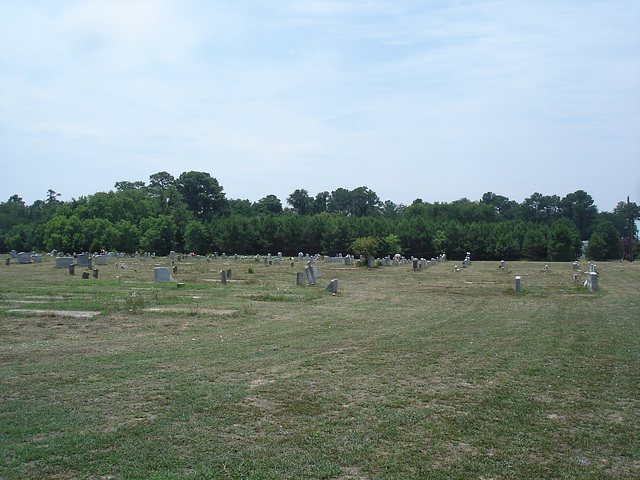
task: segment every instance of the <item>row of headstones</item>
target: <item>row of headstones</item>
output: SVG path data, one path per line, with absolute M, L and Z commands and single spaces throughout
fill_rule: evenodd
M 583 286 L 589 289 L 590 291 L 595 292 L 599 291 L 598 284 L 598 273 L 596 270 L 596 264 L 590 263 L 590 272 L 585 272 L 586 276 Z M 515 291 L 522 291 L 522 287 L 521 276 L 515 276 Z M 579 271 L 579 265 L 577 261 L 573 263 L 573 271 Z M 542 270 L 544 273 L 548 273 L 549 265 L 545 265 Z M 578 281 L 578 274 L 574 274 L 573 278 L 575 283 Z
M 15 259 L 18 264 L 42 263 L 42 257 L 40 254 L 27 252 L 17 252 L 14 250 L 12 250 L 9 257 L 7 257 L 5 264 L 8 265 L 11 263 L 11 259 Z
M 84 267 L 92 270 L 93 265 L 107 265 L 107 255 L 97 255 L 93 256 L 89 254 L 83 253 L 85 254 L 77 254 L 75 261 L 76 261 L 75 265 L 79 267 Z M 74 265 L 74 257 L 56 257 L 56 262 L 54 268 L 67 268 L 72 265 Z
M 304 286 L 305 278 L 308 285 L 317 285 L 317 279 L 321 277 L 317 266 L 313 265 L 312 266 L 309 261 L 308 265 L 303 267 L 303 272 L 297 272 L 296 285 L 299 286 Z M 337 295 L 338 287 L 338 279 L 334 279 L 329 282 L 325 290 Z

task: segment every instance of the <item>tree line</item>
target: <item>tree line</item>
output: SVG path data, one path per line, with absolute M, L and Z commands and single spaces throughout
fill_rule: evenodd
M 146 250 L 164 256 L 171 250 L 204 254 L 216 252 L 232 254 L 281 253 L 291 256 L 301 252 L 331 255 L 353 253 L 356 239 L 371 238 L 379 256 L 400 254 L 429 258 L 445 253 L 451 258 L 463 258 L 468 251 L 477 260 L 538 260 L 571 261 L 581 254 L 583 241 L 589 241 L 588 256 L 596 260 L 622 258 L 621 239 L 637 234 L 634 221 L 629 233 L 629 216 L 640 219 L 640 207 L 620 201 L 612 212 L 600 212 L 589 194 L 581 189 L 562 197 L 535 193 L 520 203 L 489 191 L 476 201 L 464 198 L 448 203 L 430 203 L 417 199 L 409 206 L 381 200 L 375 192 L 364 186 L 351 190 L 340 188 L 311 195 L 304 189 L 297 189 L 287 197 L 285 207 L 276 195 L 268 195 L 255 202 L 241 199 L 228 199 L 218 181 L 205 172 L 188 171 L 176 178 L 164 171 L 151 175 L 148 182 L 116 181 L 114 189 L 62 202 L 58 192 L 49 189 L 45 198 L 28 205 L 16 194 L 0 204 L 0 250 L 77 252 L 102 250 L 130 252 Z

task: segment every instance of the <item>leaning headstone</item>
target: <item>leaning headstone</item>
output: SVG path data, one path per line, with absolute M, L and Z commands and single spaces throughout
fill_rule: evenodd
M 82 273 L 82 278 L 84 279 L 88 279 L 90 275 L 89 276 L 89 272 L 86 272 L 86 271 Z
M 297 286 L 304 286 L 304 274 L 301 272 L 297 272 L 296 283 Z
M 338 279 L 333 279 L 328 285 L 325 289 L 325 290 L 330 292 L 336 294 L 338 290 Z
M 171 282 L 172 280 L 170 269 L 167 267 L 155 267 L 154 270 L 154 278 L 156 283 Z
M 312 270 L 307 266 L 303 266 L 303 271 L 307 280 L 308 285 L 314 285 L 316 284 L 315 279 L 313 276 Z
M 522 289 L 521 282 L 521 278 L 520 276 L 516 276 L 515 279 L 515 291 L 521 291 Z
M 226 285 L 227 281 L 227 275 L 225 270 L 221 270 L 220 273 L 220 280 L 222 285 Z
M 178 271 L 178 267 L 174 265 L 172 268 L 172 270 L 173 274 L 177 274 Z

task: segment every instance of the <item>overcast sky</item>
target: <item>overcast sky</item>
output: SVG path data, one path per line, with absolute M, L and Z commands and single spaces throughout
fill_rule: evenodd
M 609 211 L 628 195 L 640 204 L 640 2 L 636 0 L 426 0 L 300 1 L 110 0 L 0 0 L 0 202 L 17 193 L 29 204 L 55 189 L 64 200 L 114 189 L 115 181 L 148 181 L 151 174 L 165 170 L 177 177 L 182 171 L 205 171 L 217 179 L 228 197 L 255 201 L 272 193 L 283 201 L 296 189 L 303 188 L 313 195 L 320 191 L 368 186 L 382 199 L 407 204 L 419 197 L 427 202 L 449 202 L 464 197 L 477 201 L 488 190 L 520 202 L 535 192 L 562 196 L 580 189 L 589 192 L 601 211 Z

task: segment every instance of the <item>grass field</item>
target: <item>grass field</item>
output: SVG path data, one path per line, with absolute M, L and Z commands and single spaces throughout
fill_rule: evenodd
M 540 263 L 507 262 L 507 271 L 498 270 L 496 262 L 476 262 L 456 273 L 453 260 L 413 272 L 410 265 L 372 269 L 317 263 L 322 276 L 318 286 L 294 286 L 302 261 L 269 267 L 251 260 L 177 261 L 176 283 L 153 283 L 153 267 L 170 265 L 168 260 L 124 260 L 127 269 L 99 266 L 99 278 L 82 279 L 80 270 L 55 269 L 50 257 L 41 264 L 0 266 L 0 479 L 543 479 L 640 478 L 640 263 L 599 263 L 600 293 L 591 293 L 574 282 L 571 263 L 552 263 L 544 274 Z M 55 311 L 100 311 L 100 315 L 84 319 Z M 232 282 L 221 286 L 218 271 L 232 268 Z M 340 280 L 337 296 L 323 290 L 332 278 Z M 521 275 L 524 292 L 514 293 L 514 275 Z

